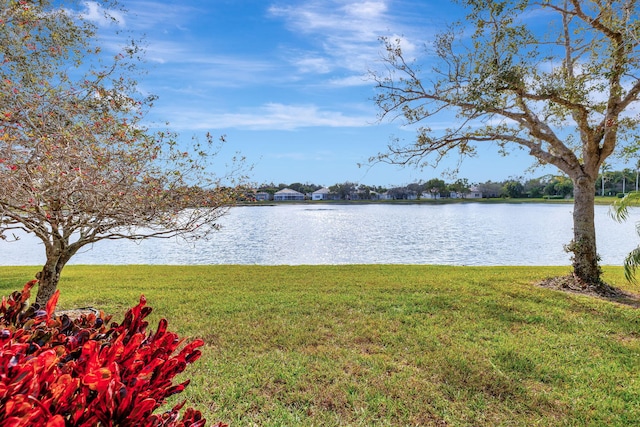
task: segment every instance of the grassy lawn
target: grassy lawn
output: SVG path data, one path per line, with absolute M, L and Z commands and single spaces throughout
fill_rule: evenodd
M 60 309 L 91 305 L 114 314 L 115 321 L 144 294 L 154 309 L 152 325 L 161 317 L 167 317 L 170 328 L 183 336 L 203 338 L 207 343 L 203 357 L 186 371 L 193 382 L 179 398 L 200 409 L 211 423 L 220 420 L 235 426 L 599 426 L 637 426 L 640 419 L 640 310 L 610 302 L 536 287 L 532 283 L 543 278 L 568 273 L 569 267 L 472 267 L 353 265 L 345 266 L 274 266 L 68 266 L 62 275 Z M 31 267 L 0 267 L 0 291 L 3 295 L 20 288 L 38 269 Z M 625 284 L 621 268 L 606 267 L 605 281 L 638 293 L 640 287 Z

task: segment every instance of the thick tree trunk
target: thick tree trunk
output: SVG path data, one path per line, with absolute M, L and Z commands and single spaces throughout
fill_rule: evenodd
M 45 306 L 47 302 L 54 294 L 57 288 L 61 271 L 70 257 L 68 256 L 61 255 L 54 257 L 48 257 L 47 261 L 43 268 L 36 276 L 38 280 L 38 290 L 36 298 L 36 303 L 43 307 Z
M 573 214 L 574 230 L 574 239 L 568 247 L 568 250 L 573 253 L 573 261 L 574 275 L 587 286 L 601 287 L 602 283 L 600 279 L 601 270 L 599 266 L 599 258 L 596 251 L 596 237 L 594 215 L 595 180 L 587 176 L 583 175 L 573 180 L 574 188 L 574 210 Z

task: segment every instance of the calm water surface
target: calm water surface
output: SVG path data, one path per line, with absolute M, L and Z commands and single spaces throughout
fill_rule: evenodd
M 422 204 L 406 205 L 373 204 L 367 205 L 286 205 L 234 208 L 220 221 L 223 227 L 211 240 L 188 243 L 181 240 L 149 240 L 138 243 L 127 241 L 103 241 L 77 254 L 71 264 L 250 264 L 273 265 L 328 264 L 370 264 L 375 263 L 473 265 L 569 265 L 570 257 L 562 249 L 572 238 L 572 205 L 530 204 L 492 204 L 468 203 L 464 204 L 426 205 Z M 636 216 L 621 225 L 608 216 L 609 206 L 596 206 L 596 225 L 599 252 L 605 265 L 620 265 L 628 252 L 637 246 L 640 240 L 635 231 Z M 33 236 L 23 236 L 18 243 L 0 242 L 0 265 L 38 265 L 44 262 L 44 249 Z

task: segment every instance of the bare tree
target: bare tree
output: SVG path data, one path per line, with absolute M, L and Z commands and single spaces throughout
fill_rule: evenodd
M 96 45 L 96 28 L 72 8 L 72 3 L 61 9 L 59 2 L 0 0 L 0 42 L 4 49 L 0 61 L 0 237 L 10 240 L 14 230 L 32 233 L 43 242 L 47 260 L 38 275 L 39 287 L 36 302 L 43 305 L 56 290 L 62 269 L 81 248 L 106 239 L 128 239 L 165 238 L 179 236 L 195 239 L 205 237 L 216 228 L 216 221 L 234 201 L 233 178 L 239 174 L 232 169 L 229 176 L 216 177 L 211 171 L 219 143 L 209 136 L 201 143 L 195 140 L 186 147 L 170 132 L 152 133 L 143 125 L 144 116 L 154 97 L 143 97 L 136 90 L 136 81 L 132 79 L 140 52 L 135 43 L 129 45 L 109 64 Z
M 396 140 L 387 150 L 370 160 L 423 167 L 432 160 L 437 163 L 443 156 L 456 151 L 463 157 L 474 153 L 475 144 L 495 142 L 504 150 L 518 146 L 527 150 L 539 163 L 554 165 L 570 177 L 574 187 L 574 239 L 566 248 L 573 253 L 574 276 L 585 286 L 602 289 L 596 244 L 594 221 L 595 184 L 600 166 L 637 129 L 639 120 L 627 113 L 640 97 L 638 2 L 633 0 L 615 1 L 585 0 L 505 1 L 489 0 L 484 2 L 462 1 L 470 10 L 466 21 L 453 26 L 435 39 L 433 53 L 438 66 L 425 72 L 403 52 L 400 40 L 384 39 L 386 71 L 372 73 L 379 91 L 376 100 L 383 118 L 401 118 L 405 123 L 419 125 L 416 140 L 407 144 Z M 442 132 L 429 129 L 429 121 L 455 111 L 456 124 Z

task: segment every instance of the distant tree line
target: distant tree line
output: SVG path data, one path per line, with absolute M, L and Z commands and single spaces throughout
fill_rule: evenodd
M 331 199 L 338 200 L 363 200 L 380 199 L 382 195 L 394 200 L 434 198 L 466 197 L 473 192 L 480 194 L 482 198 L 551 198 L 556 199 L 571 198 L 573 194 L 573 183 L 569 177 L 562 175 L 545 175 L 537 178 L 527 179 L 520 177 L 513 177 L 503 181 L 490 181 L 475 183 L 471 183 L 465 178 L 460 178 L 450 182 L 437 178 L 412 183 L 402 186 L 392 186 L 386 187 L 350 182 L 337 183 L 326 187 L 330 190 Z M 638 189 L 638 170 L 625 169 L 621 171 L 609 171 L 605 164 L 603 171 L 596 181 L 594 191 L 595 195 L 614 196 L 619 196 Z M 325 187 L 319 184 L 295 182 L 290 184 L 280 183 L 281 184 L 268 183 L 258 186 L 254 191 L 271 194 L 271 199 L 275 193 L 286 188 L 297 191 L 310 197 L 313 192 Z

